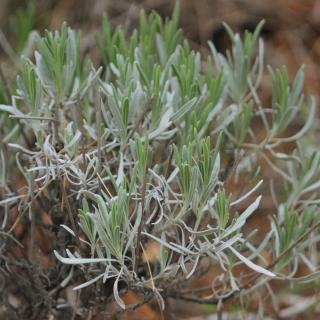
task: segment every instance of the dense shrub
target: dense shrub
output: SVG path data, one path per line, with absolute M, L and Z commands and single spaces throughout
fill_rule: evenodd
M 315 245 L 319 239 L 319 201 L 320 154 L 314 140 L 315 104 L 313 98 L 305 99 L 302 93 L 303 81 L 303 67 L 299 70 L 292 84 L 285 68 L 273 70 L 270 66 L 268 76 L 272 84 L 272 100 L 260 98 L 260 84 L 265 77 L 263 41 L 258 37 L 263 24 L 259 24 L 254 33 L 246 32 L 242 37 L 225 26 L 231 41 L 231 50 L 224 55 L 218 52 L 213 43 L 208 43 L 212 54 L 207 57 L 191 50 L 178 27 L 178 10 L 177 6 L 171 19 L 164 21 L 155 12 L 148 16 L 141 12 L 139 29 L 127 38 L 121 25 L 112 32 L 108 18 L 104 19 L 101 34 L 97 35 L 97 44 L 100 53 L 101 67 L 97 67 L 80 55 L 81 35 L 64 24 L 59 32 L 46 31 L 44 37 L 37 35 L 34 61 L 21 57 L 21 68 L 11 101 L 0 106 L 4 134 L 2 138 L 0 170 L 2 233 L 9 238 L 20 220 L 30 221 L 32 253 L 29 257 L 31 265 L 39 263 L 34 247 L 34 228 L 39 222 L 40 211 L 46 209 L 55 224 L 54 234 L 70 234 L 63 246 L 55 244 L 56 268 L 62 269 L 66 263 L 70 272 L 59 279 L 65 285 L 72 280 L 77 290 L 95 285 L 95 294 L 106 295 L 104 288 L 109 288 L 119 306 L 126 309 L 121 294 L 129 290 L 141 294 L 141 304 L 155 298 L 164 309 L 167 297 L 203 303 L 222 304 L 226 301 L 254 291 L 262 295 L 265 290 L 272 290 L 269 284 L 271 279 L 305 283 L 317 279 L 317 260 L 314 256 Z M 208 263 L 217 270 L 212 279 L 212 295 L 204 297 L 201 290 L 188 292 L 192 281 L 206 272 Z M 269 217 L 270 227 L 264 234 L 248 227 L 246 222 L 255 214 Z M 14 188 L 15 168 L 19 170 L 26 184 L 21 191 Z M 152 242 L 158 253 L 156 259 L 147 259 L 147 251 Z M 272 203 L 267 210 L 257 212 L 263 198 Z M 297 269 L 304 264 L 309 273 L 297 277 Z M 7 255 L 12 248 L 4 243 L 3 256 Z M 20 212 L 12 221 L 10 212 L 16 209 Z

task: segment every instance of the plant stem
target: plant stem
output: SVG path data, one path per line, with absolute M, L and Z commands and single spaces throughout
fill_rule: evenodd
M 71 225 L 72 228 L 75 233 L 75 236 L 77 244 L 79 248 L 80 251 L 81 249 L 81 245 L 77 227 L 76 226 L 75 221 L 73 215 L 69 201 L 67 196 L 65 184 L 66 180 L 66 178 L 65 177 L 63 181 L 61 180 L 60 182 L 62 194 L 62 197 L 66 206 L 67 211 Z
M 99 87 L 98 94 L 98 101 L 96 104 L 97 109 L 96 112 L 96 120 L 97 140 L 97 158 L 98 160 L 97 171 L 100 176 L 101 174 L 102 157 L 101 152 L 101 111 L 102 103 L 101 90 Z M 101 194 L 101 182 L 99 179 L 99 184 L 98 186 L 99 190 L 99 194 Z
M 77 95 L 76 114 L 76 121 L 80 129 L 81 135 L 81 149 L 83 165 L 83 170 L 85 170 L 87 161 L 86 160 L 85 154 L 86 138 L 84 133 L 83 120 L 83 116 L 81 110 L 81 99 L 79 91 Z
M 145 171 L 144 177 L 141 194 L 141 195 L 142 217 L 139 226 L 136 239 L 135 256 L 133 270 L 137 273 L 138 266 L 140 258 L 140 245 L 141 239 L 142 225 L 144 224 L 145 216 L 145 199 L 147 180 L 147 174 Z

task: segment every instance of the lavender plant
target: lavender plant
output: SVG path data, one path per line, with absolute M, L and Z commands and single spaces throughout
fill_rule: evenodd
M 243 297 L 254 289 L 261 297 L 265 290 L 271 290 L 269 280 L 313 282 L 320 274 L 315 246 L 319 239 L 320 167 L 320 154 L 312 140 L 314 132 L 316 107 L 313 97 L 305 99 L 302 93 L 303 69 L 299 70 L 294 81 L 290 83 L 287 71 L 268 68 L 272 85 L 272 102 L 266 106 L 259 97 L 259 90 L 264 72 L 264 47 L 259 35 L 263 22 L 252 33 L 246 32 L 243 37 L 226 27 L 232 46 L 225 56 L 218 52 L 213 43 L 209 43 L 212 55 L 206 59 L 197 52 L 193 52 L 178 27 L 178 5 L 170 19 L 162 20 L 159 15 L 141 13 L 140 28 L 127 38 L 121 25 L 113 32 L 107 17 L 103 20 L 102 33 L 96 37 L 102 66 L 98 67 L 80 57 L 81 35 L 64 24 L 59 32 L 46 32 L 44 37 L 36 36 L 35 62 L 26 58 L 21 61 L 21 72 L 10 104 L 0 104 L 0 110 L 21 123 L 33 140 L 29 147 L 21 140 L 10 142 L 12 136 L 6 136 L 0 146 L 0 174 L 2 231 L 11 234 L 16 225 L 27 213 L 31 224 L 36 224 L 36 202 L 64 203 L 65 215 L 55 206 L 49 209 L 51 216 L 60 215 L 64 217 L 61 227 L 72 236 L 66 248 L 53 250 L 60 267 L 65 264 L 79 271 L 75 280 L 69 277 L 62 281 L 64 287 L 68 281 L 74 281 L 76 291 L 90 286 L 112 287 L 114 299 L 122 309 L 135 307 L 125 305 L 121 294 L 129 290 L 141 293 L 141 304 L 155 298 L 164 310 L 167 297 L 221 306 L 227 300 Z M 246 224 L 255 212 L 259 216 L 262 198 L 269 195 L 272 200 L 269 231 L 257 241 L 256 230 L 247 231 Z M 213 293 L 207 296 L 187 292 L 191 282 L 205 272 L 205 261 L 220 270 L 209 285 Z M 7 168 L 15 160 L 26 181 L 25 195 L 18 194 L 8 183 Z M 151 243 L 156 244 L 158 255 L 155 261 L 146 259 L 146 251 Z M 17 220 L 11 225 L 8 220 L 8 209 L 18 205 L 19 213 Z M 231 180 L 243 181 L 243 187 L 235 195 L 228 187 Z M 300 265 L 305 265 L 310 273 L 300 279 L 296 275 Z M 286 144 L 293 145 L 294 152 L 286 153 L 280 147 Z M 262 165 L 268 165 L 272 177 L 264 177 Z M 247 270 L 239 274 L 234 271 L 243 264 Z M 300 128 L 289 136 L 288 127 Z M 263 128 L 263 135 L 258 134 L 257 127 Z M 4 147 L 11 150 L 7 158 Z M 266 251 L 272 256 L 266 259 Z

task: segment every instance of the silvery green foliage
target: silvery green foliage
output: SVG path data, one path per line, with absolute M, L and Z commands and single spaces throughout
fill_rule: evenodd
M 213 43 L 209 44 L 212 54 L 206 61 L 196 52 L 192 51 L 178 29 L 178 6 L 171 20 L 163 21 L 155 12 L 148 16 L 141 12 L 140 29 L 126 40 L 122 26 L 112 32 L 108 19 L 104 18 L 102 36 L 96 37 L 103 67 L 96 68 L 87 60 L 82 64 L 80 57 L 80 35 L 64 24 L 59 32 L 46 32 L 43 38 L 38 35 L 35 63 L 22 58 L 21 74 L 17 80 L 17 88 L 10 105 L 0 105 L 0 109 L 19 119 L 35 136 L 35 146 L 31 150 L 16 142 L 8 145 L 24 154 L 28 165 L 20 168 L 25 174 L 32 173 L 36 184 L 42 187 L 55 180 L 65 180 L 69 183 L 68 196 L 77 204 L 81 203 L 77 219 L 80 230 L 80 240 L 88 248 L 54 254 L 62 263 L 81 266 L 91 275 L 88 280 L 78 284 L 76 290 L 98 281 L 107 282 L 112 278 L 114 297 L 121 307 L 126 308 L 118 289 L 120 280 L 133 290 L 152 290 L 159 300 L 167 293 L 168 283 L 177 279 L 184 281 L 196 277 L 203 259 L 207 258 L 221 269 L 219 280 L 224 289 L 214 293 L 215 301 L 221 301 L 238 291 L 245 292 L 253 289 L 244 288 L 242 277 L 233 275 L 234 268 L 242 263 L 260 275 L 252 288 L 264 287 L 270 278 L 292 279 L 299 264 L 306 264 L 310 271 L 310 277 L 305 277 L 302 281 L 314 280 L 319 261 L 311 255 L 312 249 L 319 236 L 312 238 L 307 234 L 296 246 L 290 247 L 297 238 L 306 234 L 311 226 L 319 221 L 319 151 L 308 149 L 307 139 L 312 132 L 315 109 L 314 101 L 306 102 L 302 94 L 303 70 L 299 70 L 294 83 L 290 84 L 285 68 L 274 71 L 269 67 L 272 84 L 272 106 L 263 106 L 257 93 L 264 70 L 263 41 L 258 37 L 263 24 L 259 24 L 254 34 L 246 32 L 243 39 L 226 27 L 233 47 L 225 56 L 217 51 Z M 274 211 L 269 232 L 259 244 L 255 243 L 253 234 L 248 235 L 243 229 L 251 215 L 256 212 L 261 202 L 261 187 L 268 184 L 278 212 Z M 229 177 L 225 162 L 232 157 L 239 159 L 234 175 L 245 180 L 245 187 L 236 195 L 228 194 L 224 182 Z M 262 182 L 259 167 L 261 160 L 266 162 L 277 176 L 284 193 L 279 196 L 271 179 Z M 159 244 L 159 261 L 145 264 L 142 258 L 149 242 Z M 296 122 L 299 116 L 305 120 L 298 132 L 288 137 L 285 129 Z M 298 148 L 291 154 L 279 153 L 276 148 L 287 142 L 293 142 Z M 260 123 L 266 132 L 261 142 L 256 139 L 253 122 Z M 0 184 L 5 185 L 5 158 L 1 151 Z M 18 201 L 19 197 L 13 195 L 1 200 L 1 206 Z M 274 263 L 266 261 L 262 254 L 267 251 L 272 252 Z M 243 210 L 237 211 L 237 204 L 252 199 Z M 65 225 L 66 230 L 76 237 L 78 232 Z M 176 296 L 184 297 L 177 288 Z

